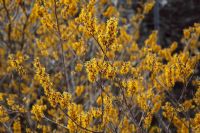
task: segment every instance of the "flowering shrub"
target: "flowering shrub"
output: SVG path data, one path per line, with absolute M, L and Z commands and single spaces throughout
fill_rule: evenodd
M 70 133 L 79 132 L 83 133 L 90 132 L 94 133 L 113 132 L 127 133 L 138 132 L 148 132 L 152 133 L 163 132 L 177 132 L 179 133 L 200 132 L 200 83 L 198 75 L 199 71 L 199 62 L 200 58 L 199 51 L 200 44 L 199 40 L 200 30 L 200 24 L 196 23 L 192 26 L 183 30 L 183 36 L 181 40 L 185 46 L 184 49 L 177 50 L 177 46 L 182 45 L 175 41 L 168 48 L 163 48 L 158 43 L 158 31 L 153 31 L 142 45 L 138 45 L 138 40 L 140 36 L 139 26 L 145 17 L 151 10 L 155 4 L 155 0 L 150 0 L 144 3 L 133 16 L 125 18 L 121 15 L 122 11 L 114 5 L 108 0 L 60 0 L 0 0 L 0 69 L 0 132 L 72 132 Z M 131 4 L 130 0 L 126 2 Z

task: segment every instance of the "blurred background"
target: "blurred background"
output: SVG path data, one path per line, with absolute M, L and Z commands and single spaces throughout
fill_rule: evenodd
M 144 18 L 140 27 L 140 38 L 139 42 L 143 42 L 148 36 L 151 32 L 153 30 L 158 30 L 159 32 L 159 42 L 163 47 L 167 47 L 169 45 L 174 41 L 176 41 L 180 43 L 181 37 L 183 32 L 182 31 L 183 29 L 193 25 L 195 23 L 199 23 L 200 21 L 200 0 L 156 0 L 156 3 L 153 10 Z M 117 5 L 120 9 L 120 6 L 125 9 L 124 14 L 124 15 L 128 17 L 133 13 L 137 12 L 137 9 L 147 0 L 113 0 L 113 4 Z M 131 3 L 131 7 L 130 4 L 128 7 L 127 3 Z

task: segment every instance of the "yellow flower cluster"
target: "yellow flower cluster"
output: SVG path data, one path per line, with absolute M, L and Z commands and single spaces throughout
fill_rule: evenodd
M 38 121 L 42 119 L 41 118 L 45 117 L 44 116 L 44 113 L 43 113 L 46 109 L 47 108 L 46 105 L 37 105 L 35 104 L 32 108 L 31 114 L 32 113 L 33 113 L 37 121 L 38 119 Z
M 60 5 L 64 6 L 61 11 L 61 14 L 64 20 L 65 18 L 67 20 L 69 18 L 74 16 L 78 11 L 78 2 L 81 0 L 61 0 L 60 2 L 59 0 L 59 5 Z
M 143 10 L 144 14 L 148 14 L 154 6 L 155 2 L 156 1 L 152 0 L 149 2 L 145 3 L 144 8 L 144 12 Z
M 200 130 L 200 114 L 198 113 L 197 113 L 192 121 L 192 127 L 194 131 L 195 132 L 199 132 Z
M 77 63 L 75 67 L 75 71 L 80 72 L 83 68 L 83 64 L 79 63 Z
M 13 125 L 13 129 L 14 133 L 21 133 L 21 127 L 20 118 L 18 118 L 14 121 Z
M 80 41 L 82 42 L 76 42 L 72 44 L 72 47 L 73 49 L 76 53 L 76 55 L 81 56 L 83 56 L 85 54 L 86 50 L 84 44 L 84 42 Z
M 94 58 L 92 59 L 88 62 L 86 62 L 85 67 L 86 65 L 86 70 L 88 74 L 88 78 L 90 82 L 92 82 L 97 81 L 99 77 L 97 76 L 100 76 L 102 78 L 111 79 L 111 80 L 115 77 L 116 73 L 116 71 L 115 67 L 114 67 L 108 62 L 102 60 L 98 60 Z
M 8 60 L 8 66 L 7 70 L 9 71 L 16 70 L 20 75 L 24 75 L 26 72 L 23 66 L 23 62 L 27 60 L 29 57 L 28 56 L 24 56 L 21 52 L 17 52 L 17 54 L 15 55 L 11 55 L 13 54 L 9 55 Z
M 0 122 L 3 123 L 7 122 L 9 119 L 9 117 L 7 113 L 5 108 L 2 106 L 0 106 Z
M 171 88 L 176 84 L 174 83 L 178 81 L 181 82 L 186 83 L 189 77 L 190 77 L 194 70 L 195 66 L 198 61 L 198 57 L 196 56 L 195 56 L 191 58 L 189 57 L 189 53 L 181 53 L 177 55 L 174 55 L 170 61 L 164 68 L 163 78 L 165 86 L 170 89 Z
M 100 44 L 104 51 L 111 51 L 109 50 L 113 49 L 111 50 L 116 49 L 116 40 L 117 32 L 118 20 L 115 18 L 111 18 L 107 21 L 105 31 L 103 30 L 98 31 L 101 33 L 99 34 L 98 35 L 98 40 Z
M 78 18 L 76 19 L 76 23 L 77 22 L 83 25 L 84 26 L 80 27 L 81 31 L 83 31 L 89 35 L 92 36 L 90 35 L 94 36 L 96 27 L 97 25 L 97 21 L 95 17 L 94 16 L 95 10 L 94 6 L 95 4 L 95 0 L 90 0 L 90 1 L 86 7 L 82 9 L 80 14 Z
M 183 119 L 178 117 L 178 113 L 177 113 L 176 109 L 173 108 L 171 104 L 167 102 L 165 105 L 164 107 L 163 105 L 163 111 L 164 109 L 163 116 L 165 117 L 176 126 L 177 130 L 177 132 L 183 133 L 184 132 L 189 132 L 188 129 L 188 123 Z
M 65 92 L 62 94 L 59 92 L 54 91 L 53 87 L 53 83 L 52 83 L 50 78 L 48 74 L 45 72 L 45 68 L 43 67 L 42 66 L 39 61 L 39 58 L 36 58 L 34 62 L 34 67 L 36 68 L 36 72 L 35 79 L 40 83 L 44 90 L 45 95 L 47 96 L 49 101 L 51 105 L 51 106 L 56 107 L 58 103 L 59 105 L 60 103 L 60 106 L 64 109 L 68 107 L 68 103 L 70 102 L 71 96 L 69 93 Z
M 124 4 L 119 4 L 119 1 L 107 0 L 48 0 L 24 1 L 20 0 L 14 1 L 0 0 L 1 11 L 0 14 L 1 33 L 0 41 L 2 44 L 0 47 L 0 132 L 53 132 L 86 133 L 131 133 L 136 132 L 140 133 L 147 132 L 153 133 L 158 132 L 170 132 L 187 133 L 192 132 L 196 133 L 200 132 L 200 113 L 199 109 L 200 101 L 200 94 L 199 67 L 200 55 L 199 48 L 200 24 L 196 23 L 194 25 L 183 30 L 183 36 L 180 41 L 173 42 L 164 48 L 160 44 L 159 31 L 153 30 L 144 42 L 143 36 L 140 32 L 140 26 L 145 17 L 153 8 L 157 1 L 149 0 L 147 2 L 141 1 L 135 12 L 130 15 L 125 16 L 127 9 L 132 7 L 133 1 L 129 0 L 124 1 Z
M 136 132 L 136 128 L 134 124 L 130 124 L 130 123 L 127 117 L 124 117 L 120 124 L 120 127 L 121 131 L 119 132 L 124 133 L 126 133 L 131 131 Z
M 79 86 L 76 87 L 76 91 L 75 91 L 77 96 L 81 96 L 81 95 L 84 91 L 85 89 L 83 85 Z
M 37 46 L 43 56 L 48 56 L 49 52 L 48 54 L 47 48 L 47 45 L 44 43 L 38 40 L 37 41 Z

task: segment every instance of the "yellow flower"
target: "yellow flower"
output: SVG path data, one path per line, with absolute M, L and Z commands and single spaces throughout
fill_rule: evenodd
M 148 112 L 144 119 L 144 128 L 148 128 L 147 129 L 151 126 L 152 118 L 152 114 Z
M 84 86 L 82 85 L 78 86 L 77 85 L 75 92 L 77 96 L 80 96 L 84 91 Z
M 154 126 L 150 129 L 149 133 L 161 133 L 161 131 L 162 129 L 156 126 Z
M 44 113 L 43 113 L 47 108 L 47 106 L 45 105 L 39 105 L 35 104 L 35 106 L 34 104 L 31 111 L 32 115 L 33 113 L 34 115 L 36 119 L 36 120 L 40 121 L 42 117 L 43 118 L 44 117 Z
M 113 6 L 109 6 L 103 14 L 104 16 L 109 17 L 116 15 L 115 16 L 118 14 L 117 9 Z
M 190 30 L 188 29 L 184 29 L 183 33 L 185 38 L 188 39 L 189 39 L 190 35 Z
M 62 109 L 67 109 L 71 102 L 71 98 L 72 98 L 71 94 L 67 92 L 63 92 L 63 95 L 59 100 L 60 105 Z
M 21 133 L 21 127 L 20 118 L 18 118 L 14 121 L 13 125 L 13 129 L 14 133 Z
M 5 122 L 9 121 L 9 117 L 5 108 L 1 105 L 0 106 L 0 121 L 1 123 L 5 123 Z
M 77 63 L 75 67 L 75 71 L 80 72 L 82 70 L 83 66 L 81 63 Z
M 102 32 L 98 35 L 98 39 L 102 48 L 103 48 L 104 52 L 110 50 L 114 48 L 115 50 L 116 45 L 117 29 L 118 24 L 118 20 L 117 19 L 113 17 L 114 18 L 111 18 L 107 21 L 106 26 L 105 33 L 104 31 L 100 31 Z
M 153 7 L 155 3 L 155 1 L 151 1 L 153 2 L 146 2 L 144 6 L 144 12 L 143 10 L 144 14 L 146 14 L 150 12 L 150 11 Z
M 123 62 L 121 67 L 120 74 L 127 74 L 129 72 L 131 65 L 131 63 L 129 62 Z
M 192 128 L 194 131 L 199 132 L 200 130 L 200 113 L 197 113 L 192 121 Z

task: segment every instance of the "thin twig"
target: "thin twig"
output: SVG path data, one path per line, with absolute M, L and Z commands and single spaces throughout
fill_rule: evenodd
M 75 124 L 80 128 L 86 131 L 94 133 L 103 133 L 103 131 L 94 131 L 87 128 L 85 128 L 80 125 L 72 118 L 63 110 L 60 108 L 65 115 Z
M 71 90 L 67 87 L 70 87 L 69 80 L 68 79 L 67 72 L 65 64 L 65 59 L 63 46 L 63 42 L 61 38 L 62 37 L 61 34 L 59 23 L 58 19 L 57 12 L 56 0 L 54 0 L 54 11 L 56 20 L 57 30 L 58 30 L 59 42 L 61 50 L 61 54 L 62 62 L 64 70 L 64 74 L 66 82 L 66 87 L 67 91 Z
M 6 4 L 5 0 L 3 0 L 3 8 L 5 9 L 7 18 L 8 18 L 9 23 L 8 24 L 8 30 L 7 34 L 8 40 L 8 42 L 11 46 L 11 29 L 12 31 L 11 26 L 11 21 L 12 23 L 9 11 L 6 6 Z M 11 48 L 12 50 L 12 45 Z
M 60 126 L 61 127 L 62 127 L 67 130 L 69 129 L 65 126 L 56 122 L 45 116 L 42 117 L 49 121 L 55 124 Z

